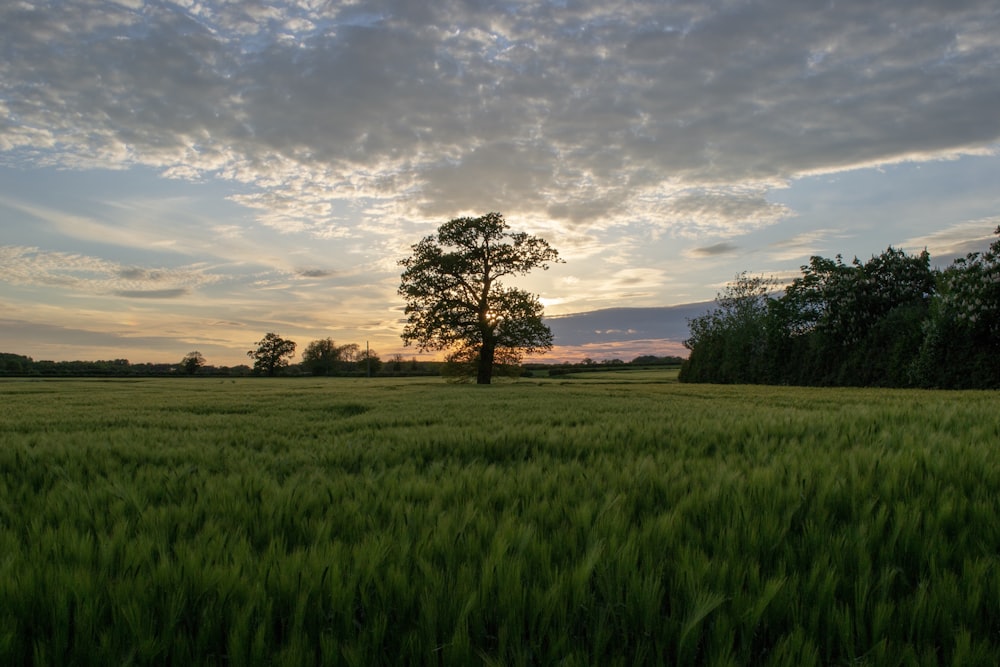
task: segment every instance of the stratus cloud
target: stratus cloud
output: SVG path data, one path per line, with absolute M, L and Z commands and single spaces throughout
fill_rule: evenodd
M 176 298 L 190 293 L 193 289 L 219 281 L 223 277 L 197 268 L 147 269 L 132 266 L 128 267 L 99 258 L 73 253 L 43 251 L 37 248 L 17 246 L 0 246 L 0 263 L 4 268 L 0 280 L 13 285 L 26 286 L 59 287 L 82 293 L 98 295 L 107 294 L 133 298 Z
M 175 178 L 223 178 L 252 186 L 238 201 L 257 210 L 263 223 L 288 232 L 330 237 L 345 234 L 332 202 L 360 211 L 379 201 L 390 214 L 419 220 L 492 209 L 527 218 L 549 217 L 572 230 L 605 227 L 637 217 L 687 236 L 737 234 L 775 223 L 792 212 L 766 201 L 767 191 L 801 175 L 996 150 L 1000 127 L 1000 47 L 993 38 L 1000 26 L 993 0 L 960 2 L 847 0 L 821 5 L 791 1 L 732 3 L 589 0 L 564 6 L 538 0 L 484 8 L 460 2 L 412 3 L 401 0 L 366 0 L 329 6 L 307 1 L 268 3 L 64 3 L 52 1 L 0 6 L 0 36 L 9 55 L 0 65 L 0 161 L 73 167 L 150 165 Z
M 127 298 L 148 299 L 173 299 L 188 295 L 191 291 L 186 288 L 169 288 L 171 289 L 147 290 L 118 290 L 114 291 L 115 295 Z
M 738 245 L 728 242 L 721 242 L 708 246 L 692 249 L 689 254 L 694 257 L 710 257 L 731 254 L 739 249 Z

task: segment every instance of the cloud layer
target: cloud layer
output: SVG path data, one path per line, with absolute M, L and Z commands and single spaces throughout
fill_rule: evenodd
M 261 223 L 326 239 L 344 231 L 344 210 L 438 221 L 464 211 L 494 210 L 570 229 L 598 229 L 637 220 L 669 228 L 674 235 L 738 234 L 785 219 L 792 212 L 767 200 L 768 191 L 800 176 L 903 161 L 995 151 L 1000 132 L 999 10 L 992 0 L 960 2 L 839 0 L 835 2 L 628 1 L 475 3 L 453 0 L 425 4 L 391 0 L 268 2 L 112 2 L 7 2 L 0 10 L 0 159 L 3 163 L 113 168 L 148 165 L 175 179 L 226 179 L 249 187 L 234 198 L 257 211 Z

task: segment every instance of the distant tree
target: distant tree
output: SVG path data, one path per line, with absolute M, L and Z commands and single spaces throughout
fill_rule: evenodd
M 381 370 L 383 363 L 375 350 L 367 349 L 359 352 L 356 363 L 359 370 L 367 375 L 375 375 Z
M 641 355 L 631 360 L 630 364 L 638 366 L 645 365 L 679 365 L 685 360 L 681 357 L 671 356 Z
M 206 365 L 206 360 L 200 352 L 196 351 L 192 351 L 183 358 L 180 364 L 181 369 L 186 373 L 190 375 L 196 374 L 200 369 Z
M 549 350 L 553 341 L 552 332 L 542 321 L 542 307 L 537 297 L 523 290 L 504 286 L 500 279 L 523 275 L 536 268 L 548 269 L 548 262 L 559 261 L 558 253 L 544 240 L 522 232 L 512 233 L 500 213 L 489 213 L 481 217 L 453 219 L 412 247 L 412 256 L 399 262 L 403 269 L 399 293 L 405 297 L 407 321 L 402 335 L 405 345 L 416 343 L 421 350 L 450 350 L 464 361 L 472 354 L 475 360 L 477 384 L 491 383 L 498 349 L 506 356 Z
M 257 348 L 247 351 L 247 356 L 254 361 L 254 373 L 262 373 L 268 376 L 274 376 L 282 368 L 288 365 L 289 361 L 294 355 L 297 343 L 281 338 L 277 333 L 267 333 L 263 339 L 257 342 Z
M 346 372 L 353 372 L 357 370 L 359 360 L 362 356 L 362 352 L 360 346 L 354 343 L 349 343 L 340 347 L 340 359 L 339 370 Z
M 29 371 L 32 367 L 34 363 L 30 357 L 11 353 L 0 353 L 0 372 L 10 373 L 15 374 Z
M 343 356 L 343 348 L 336 345 L 331 338 L 320 339 L 309 343 L 302 354 L 302 366 L 313 375 L 334 375 L 338 372 Z
M 403 354 L 397 353 L 392 356 L 392 364 L 391 368 L 393 372 L 402 372 L 404 363 L 404 359 Z
M 653 365 L 662 363 L 666 363 L 660 359 L 662 358 L 652 355 L 641 355 L 634 358 L 629 364 L 636 365 Z

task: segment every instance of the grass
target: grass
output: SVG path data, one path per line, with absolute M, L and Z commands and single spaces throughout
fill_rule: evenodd
M 452 385 L 429 379 L 0 381 L 0 664 L 378 665 L 382 664 L 611 665 L 983 665 L 1000 663 L 1000 462 L 1000 397 L 994 393 L 679 385 L 663 372 L 618 372 L 484 387 Z

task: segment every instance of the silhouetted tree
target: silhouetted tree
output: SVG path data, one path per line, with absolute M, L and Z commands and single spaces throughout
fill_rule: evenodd
M 192 351 L 183 358 L 180 364 L 181 369 L 186 373 L 190 375 L 196 374 L 200 369 L 206 365 L 206 360 L 200 352 L 196 351 Z
M 381 370 L 383 363 L 376 351 L 371 349 L 367 349 L 359 352 L 356 363 L 359 370 L 368 375 L 375 375 Z
M 294 355 L 297 343 L 281 338 L 277 333 L 267 333 L 263 339 L 257 342 L 257 348 L 247 351 L 247 356 L 254 360 L 254 373 L 262 373 L 268 376 L 273 376 L 282 368 L 288 365 L 289 361 Z
M 302 366 L 313 375 L 336 375 L 343 360 L 344 346 L 337 346 L 331 338 L 320 339 L 309 343 L 302 354 Z
M 552 333 L 542 321 L 543 309 L 537 297 L 523 290 L 504 286 L 500 279 L 526 274 L 536 268 L 548 269 L 548 262 L 560 261 L 557 252 L 544 240 L 521 232 L 513 234 L 500 213 L 490 213 L 477 218 L 456 218 L 441 226 L 436 235 L 428 236 L 412 247 L 413 255 L 399 263 L 404 268 L 398 293 L 405 297 L 407 321 L 402 337 L 406 345 L 414 343 L 422 350 L 450 350 L 465 362 L 471 354 L 475 361 L 477 384 L 491 383 L 498 350 L 502 350 L 505 362 L 521 354 L 549 350 L 552 345 Z

